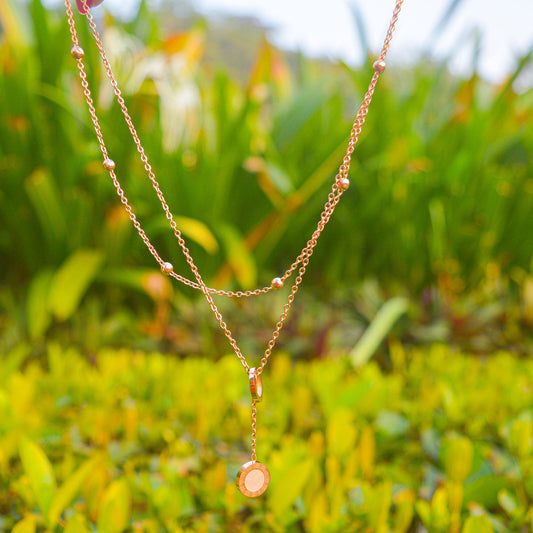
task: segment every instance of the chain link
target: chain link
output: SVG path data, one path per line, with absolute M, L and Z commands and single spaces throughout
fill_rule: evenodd
M 149 179 L 186 260 L 196 280 L 192 281 L 172 271 L 170 275 L 185 285 L 202 291 L 220 326 L 246 371 L 250 368 L 215 303 L 211 295 L 241 298 L 266 294 L 274 288 L 270 286 L 244 291 L 235 291 L 219 290 L 209 287 L 205 284 L 168 206 L 133 123 L 124 99 L 114 76 L 103 46 L 102 41 L 86 0 L 82 0 L 86 12 L 85 15 L 94 38 L 106 73 L 140 156 Z M 285 305 L 262 358 L 257 374 L 261 374 L 269 359 L 291 307 L 319 238 L 330 219 L 345 190 L 341 183 L 348 177 L 352 155 L 359 138 L 381 70 L 375 69 L 368 89 L 364 97 L 352 126 L 346 153 L 336 175 L 316 228 L 304 247 L 291 265 L 280 278 L 284 283 L 298 268 L 298 273 L 291 288 Z M 163 269 L 165 262 L 159 255 L 141 226 L 112 168 L 108 169 L 118 196 L 134 227 L 152 255 Z M 91 118 L 104 160 L 108 159 L 108 154 L 92 97 L 82 57 L 76 57 L 81 83 Z M 387 54 L 403 0 L 397 0 L 379 58 L 382 63 Z M 65 0 L 65 4 L 70 32 L 74 46 L 79 46 L 79 42 L 70 1 Z M 252 411 L 252 459 L 255 460 L 255 440 L 256 406 L 254 400 Z
M 254 399 L 252 402 L 252 410 L 251 421 L 252 419 L 251 428 L 251 460 L 255 462 L 256 460 L 256 446 L 257 424 L 257 402 L 259 401 Z

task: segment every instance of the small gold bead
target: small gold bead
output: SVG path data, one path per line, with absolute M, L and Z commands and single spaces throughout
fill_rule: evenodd
M 279 289 L 283 287 L 284 283 L 284 282 L 281 278 L 277 277 L 273 279 L 271 285 L 274 289 Z
M 384 60 L 378 60 L 373 63 L 373 67 L 374 71 L 381 73 L 385 70 L 386 66 L 386 64 Z
M 162 266 L 161 265 L 161 270 L 165 273 L 170 274 L 173 270 L 173 265 L 169 262 L 164 262 Z
M 110 171 L 115 169 L 116 166 L 114 161 L 112 159 L 108 158 L 107 158 L 103 161 L 103 165 L 106 169 Z
M 79 59 L 83 58 L 84 56 L 84 51 L 80 46 L 74 45 L 71 50 L 71 54 L 74 58 Z
M 350 182 L 348 178 L 344 177 L 340 179 L 339 178 L 338 185 L 342 190 L 346 190 L 349 188 L 350 184 Z

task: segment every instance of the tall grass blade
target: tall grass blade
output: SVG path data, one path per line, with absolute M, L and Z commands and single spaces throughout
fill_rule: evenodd
M 433 30 L 430 34 L 430 39 L 428 42 L 427 49 L 429 50 L 434 49 L 440 38 L 448 26 L 452 21 L 460 6 L 463 2 L 463 0 L 451 0 L 440 19 L 438 21 Z
M 369 60 L 371 53 L 367 30 L 367 28 L 362 11 L 360 8 L 358 3 L 354 1 L 350 4 L 350 8 L 352 16 L 357 32 L 357 36 L 359 40 L 362 58 L 365 63 L 369 62 Z
M 359 341 L 349 355 L 353 365 L 356 367 L 362 366 L 368 362 L 374 354 L 381 343 L 396 322 L 408 309 L 408 300 L 402 297 L 398 297 L 388 300 L 380 309 L 374 319 Z
M 67 223 L 63 209 L 64 205 L 60 200 L 60 196 L 55 183 L 48 169 L 44 168 L 39 168 L 26 180 L 25 185 L 26 191 L 36 213 L 39 219 L 41 228 L 44 233 L 45 240 L 47 247 L 55 256 L 65 242 Z
M 51 316 L 48 305 L 48 297 L 51 283 L 53 276 L 53 271 L 49 270 L 45 270 L 36 275 L 33 279 L 28 290 L 26 309 L 27 327 L 30 338 L 34 341 L 42 338 L 51 321 Z

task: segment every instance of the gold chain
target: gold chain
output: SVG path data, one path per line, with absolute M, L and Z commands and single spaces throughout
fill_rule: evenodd
M 256 460 L 256 446 L 257 424 L 257 400 L 255 398 L 252 402 L 252 417 L 251 432 L 251 460 L 255 462 Z
M 251 428 L 251 461 L 243 465 L 237 475 L 237 484 L 244 495 L 251 497 L 260 496 L 268 487 L 270 475 L 265 465 L 257 462 L 256 452 L 257 422 L 257 402 L 263 398 L 261 374 L 268 361 L 303 278 L 315 247 L 321 234 L 331 217 L 344 192 L 349 186 L 348 176 L 350 167 L 351 157 L 363 126 L 378 78 L 385 68 L 385 58 L 403 1 L 397 0 L 379 59 L 373 64 L 374 72 L 370 84 L 353 124 L 346 153 L 335 179 L 314 232 L 298 256 L 282 276 L 273 280 L 270 286 L 248 291 L 232 291 L 218 290 L 208 287 L 204 282 L 194 262 L 186 243 L 173 218 L 134 126 L 132 120 L 105 53 L 101 39 L 86 0 L 81 0 L 103 64 L 146 171 L 160 202 L 166 217 L 196 280 L 195 282 L 175 273 L 171 264 L 162 259 L 143 230 L 116 176 L 114 161 L 110 158 L 106 147 L 89 86 L 83 60 L 84 53 L 80 46 L 75 26 L 70 0 L 65 0 L 69 26 L 73 44 L 72 55 L 76 58 L 82 86 L 96 134 L 104 160 L 103 164 L 109 173 L 121 202 L 136 230 L 150 252 L 159 264 L 162 270 L 184 284 L 202 291 L 218 321 L 220 326 L 249 376 L 252 399 Z M 213 299 L 213 294 L 230 297 L 247 297 L 267 293 L 271 290 L 280 288 L 297 268 L 298 271 L 281 314 L 266 348 L 259 367 L 250 368 L 217 307 Z
M 117 178 L 115 171 L 115 164 L 110 158 L 106 147 L 89 86 L 83 60 L 84 53 L 79 44 L 70 0 L 64 0 L 73 44 L 72 54 L 76 59 L 82 86 L 96 134 L 104 160 L 104 166 L 108 171 L 120 200 L 139 235 L 163 271 L 188 286 L 202 291 L 218 321 L 220 326 L 246 371 L 250 368 L 215 303 L 211 295 L 231 297 L 248 297 L 267 293 L 282 286 L 289 277 L 298 269 L 298 273 L 290 289 L 288 297 L 257 370 L 261 374 L 271 354 L 303 278 L 315 247 L 321 234 L 331 217 L 344 192 L 349 186 L 348 176 L 352 154 L 358 141 L 379 76 L 385 69 L 385 59 L 403 0 L 397 0 L 379 58 L 374 64 L 374 73 L 367 91 L 352 126 L 346 153 L 333 184 L 315 230 L 298 256 L 282 276 L 273 280 L 270 286 L 246 291 L 229 291 L 210 288 L 204 282 L 168 206 L 140 140 L 117 82 L 114 76 L 103 46 L 102 41 L 86 0 L 82 0 L 86 12 L 86 16 L 108 78 L 113 88 L 114 92 L 149 178 L 162 206 L 164 213 L 196 280 L 192 281 L 174 272 L 172 265 L 161 258 L 141 226 Z

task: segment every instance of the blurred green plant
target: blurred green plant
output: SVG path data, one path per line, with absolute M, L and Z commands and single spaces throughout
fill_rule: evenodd
M 517 330 L 533 325 L 532 269 L 533 233 L 531 89 L 516 94 L 513 84 L 532 61 L 532 53 L 518 59 L 516 70 L 500 85 L 489 85 L 477 76 L 475 59 L 468 79 L 450 76 L 445 64 L 423 57 L 409 69 L 391 68 L 380 82 L 352 166 L 352 185 L 316 250 L 307 280 L 323 291 L 357 285 L 376 278 L 386 294 L 421 298 L 420 316 L 436 313 L 450 323 L 451 330 L 467 336 L 481 324 L 512 323 Z M 360 70 L 301 58 L 291 71 L 282 53 L 263 39 L 245 86 L 230 78 L 222 67 L 204 63 L 206 22 L 179 33 L 160 35 L 157 15 L 142 2 L 137 17 L 126 25 L 106 14 L 101 17 L 106 48 L 159 181 L 203 275 L 212 285 L 246 287 L 267 282 L 286 267 L 310 236 L 344 151 L 356 102 L 362 97 L 371 76 L 371 59 L 360 18 L 358 24 L 368 59 Z M 125 338 L 131 300 L 142 316 L 153 312 L 148 301 L 156 300 L 156 316 L 164 316 L 175 295 L 154 269 L 154 263 L 133 230 L 99 161 L 99 153 L 70 56 L 69 33 L 63 13 L 44 9 L 39 0 L 22 3 L 0 0 L 0 15 L 4 33 L 0 48 L 0 249 L 3 321 L 6 347 L 24 336 L 39 341 L 53 334 L 63 322 L 76 331 L 75 314 L 84 303 L 83 321 L 97 323 L 110 316 L 110 330 Z M 172 262 L 179 274 L 190 275 L 145 174 L 135 147 L 103 75 L 84 20 L 78 26 L 105 138 L 131 202 L 161 255 Z M 521 336 L 505 333 L 504 345 Z M 480 305 L 492 316 L 477 316 Z
M 154 353 L 102 350 L 89 360 L 76 351 L 49 344 L 45 359 L 28 358 L 29 349 L 22 344 L 0 360 L 0 531 L 124 531 L 132 528 L 139 532 L 262 530 L 286 532 L 365 531 L 404 533 L 424 527 L 430 532 L 502 532 L 529 531 L 533 526 L 533 362 L 503 352 L 483 360 L 436 345 L 428 349 L 404 350 L 400 344 L 392 346 L 393 368 L 385 375 L 374 362 L 354 371 L 348 357 L 293 364 L 286 353 L 277 353 L 265 377 L 266 400 L 259 410 L 258 454 L 271 471 L 271 485 L 264 497 L 251 501 L 240 495 L 233 478 L 249 452 L 249 393 L 239 361 L 231 354 L 215 362 L 206 358 L 174 359 Z

